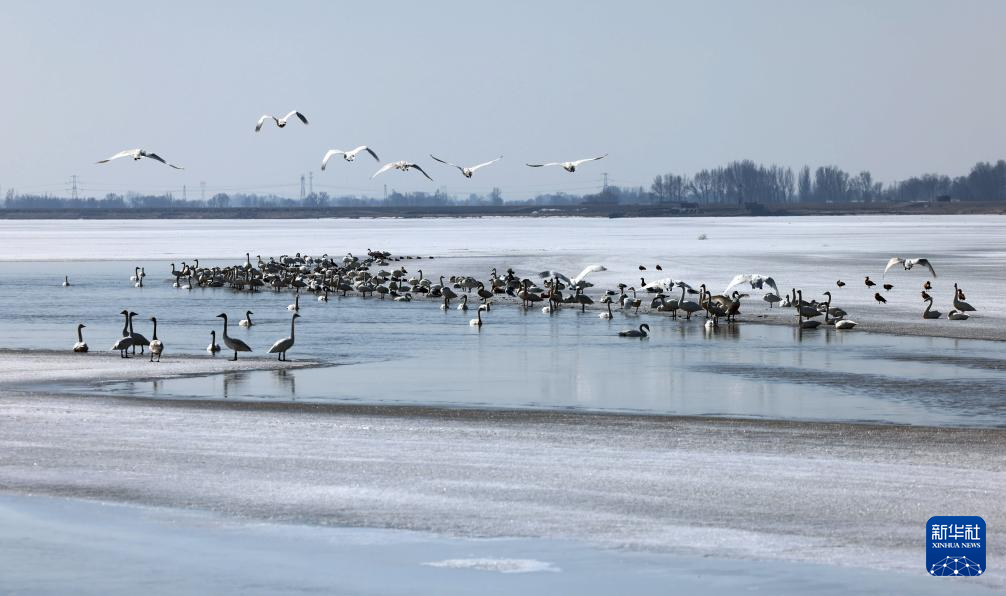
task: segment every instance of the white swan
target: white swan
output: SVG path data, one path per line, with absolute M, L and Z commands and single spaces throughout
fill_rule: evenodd
M 82 335 L 82 329 L 87 326 L 82 323 L 77 325 L 77 341 L 73 347 L 73 352 L 78 353 L 86 353 L 89 349 L 88 345 L 84 341 Z
M 842 320 L 836 321 L 834 325 L 835 329 L 851 329 L 855 327 L 857 323 L 851 320 L 842 319 Z
M 287 307 L 289 311 L 298 312 L 299 312 L 299 291 L 295 296 L 295 302 Z
M 948 314 L 948 319 L 953 320 L 968 320 L 970 316 L 966 314 L 957 310 L 951 310 Z
M 183 167 L 172 164 L 168 162 L 156 154 L 142 149 L 138 148 L 136 149 L 124 150 L 108 158 L 101 160 L 95 163 L 102 164 L 107 163 L 113 160 L 124 157 L 132 157 L 135 161 L 145 157 L 162 163 L 176 169 L 184 169 Z
M 530 167 L 537 167 L 560 166 L 568 172 L 575 172 L 576 168 L 583 163 L 602 159 L 608 155 L 607 154 L 597 157 L 582 159 L 573 161 L 559 162 L 552 162 L 541 164 L 525 164 Z
M 153 331 L 152 338 L 149 344 L 150 354 L 150 362 L 153 362 L 154 356 L 158 357 L 156 358 L 159 363 L 164 349 L 164 345 L 162 341 L 157 338 L 157 320 L 155 316 L 150 319 L 153 323 Z
M 251 311 L 249 309 L 246 313 L 246 318 L 239 321 L 239 326 L 244 327 L 250 327 L 254 325 L 250 315 L 255 314 Z
M 483 324 L 481 317 L 481 312 L 488 309 L 483 308 L 486 305 L 483 305 L 478 308 L 477 313 L 477 318 L 469 321 L 469 326 L 481 328 Z
M 419 165 L 402 160 L 403 161 L 391 162 L 387 163 L 371 176 L 372 179 L 386 171 L 392 169 L 396 169 L 405 172 L 413 168 L 417 170 L 430 180 L 433 180 Z
M 70 286 L 70 282 L 68 280 L 68 276 L 65 276 L 64 281 L 62 284 L 63 287 L 68 287 Z
M 252 352 L 252 349 L 244 342 L 239 339 L 233 338 L 228 335 L 228 318 L 225 312 L 216 316 L 224 319 L 223 339 L 224 343 L 230 350 L 234 350 L 234 356 L 232 360 L 236 361 L 238 358 L 238 352 Z
M 376 161 L 380 161 L 379 158 L 375 152 L 365 145 L 364 145 L 348 151 L 333 149 L 327 151 L 323 158 L 321 166 L 321 170 L 325 170 L 328 162 L 334 155 L 342 155 L 345 161 L 352 163 L 360 152 L 365 151 L 369 153 Z
M 607 311 L 599 314 L 599 318 L 604 319 L 613 319 L 613 314 L 611 308 L 611 300 L 606 301 Z
M 215 330 L 211 330 L 211 343 L 207 346 L 206 351 L 213 355 L 221 351 L 221 346 L 217 343 Z
M 470 179 L 475 171 L 482 168 L 490 165 L 502 159 L 502 155 L 499 157 L 490 161 L 468 167 L 459 166 L 441 159 L 431 154 L 430 157 L 439 162 L 456 168 L 460 170 L 463 176 Z
M 772 289 L 777 296 L 779 291 L 775 281 L 772 277 L 756 274 L 739 274 L 733 278 L 724 291 L 725 294 L 738 285 L 745 284 L 749 284 L 752 289 L 762 289 L 766 286 Z
M 263 125 L 268 119 L 272 119 L 276 124 L 278 128 L 282 128 L 286 126 L 291 117 L 296 116 L 303 124 L 307 125 L 308 121 L 305 116 L 298 111 L 295 110 L 288 113 L 281 118 L 277 118 L 274 116 L 268 114 L 261 116 L 257 123 L 255 130 L 256 132 L 260 131 Z
M 585 279 L 590 273 L 607 271 L 606 267 L 600 264 L 592 264 L 584 268 L 577 276 L 570 278 L 562 273 L 555 271 L 547 270 L 539 272 L 539 276 L 543 279 L 557 278 L 568 285 L 573 286 L 577 286 L 583 283 Z
M 301 316 L 296 313 L 294 313 L 291 320 L 291 331 L 290 336 L 277 341 L 273 344 L 268 353 L 278 353 L 278 361 L 286 361 L 286 352 L 294 345 L 295 337 L 295 320 Z
M 909 270 L 918 265 L 926 267 L 935 279 L 936 275 L 934 269 L 927 258 L 920 258 L 906 259 L 898 257 L 892 257 L 887 264 L 884 271 L 884 275 L 886 275 L 887 271 L 896 265 L 901 264 L 905 270 Z

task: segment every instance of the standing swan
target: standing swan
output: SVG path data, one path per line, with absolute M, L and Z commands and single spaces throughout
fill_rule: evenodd
M 244 342 L 238 339 L 230 337 L 228 334 L 228 319 L 226 313 L 222 313 L 216 316 L 224 320 L 223 339 L 224 343 L 229 349 L 234 351 L 234 356 L 233 361 L 237 361 L 238 352 L 252 352 L 251 348 Z
M 250 316 L 255 313 L 249 310 L 246 313 L 246 318 L 239 321 L 239 326 L 244 327 L 250 327 L 254 325 Z
M 155 316 L 150 319 L 153 323 L 153 331 L 152 338 L 149 344 L 150 352 L 150 362 L 154 361 L 155 354 L 159 363 L 164 347 L 164 343 L 157 338 L 157 320 Z
M 295 320 L 301 316 L 295 312 L 291 319 L 291 332 L 289 337 L 280 340 L 274 343 L 268 353 L 278 353 L 278 361 L 286 361 L 286 351 L 294 345 L 295 337 Z
M 133 353 L 135 356 L 135 349 L 138 345 L 141 349 L 141 356 L 144 352 L 144 347 L 150 345 L 150 341 L 142 335 L 133 331 L 133 318 L 139 314 L 135 312 L 129 312 L 128 317 L 129 333 L 132 337 L 132 343 Z
M 73 352 L 80 353 L 85 353 L 89 350 L 88 346 L 84 341 L 82 335 L 82 329 L 86 327 L 83 323 L 77 325 L 77 341 L 73 347 Z
M 821 325 L 821 321 L 811 320 L 803 321 L 804 315 L 805 317 L 802 296 L 802 290 L 798 290 L 797 295 L 796 308 L 798 312 L 798 327 L 801 329 L 814 329 Z M 821 313 L 817 313 L 810 316 L 814 316 Z
M 622 330 L 617 334 L 621 337 L 627 337 L 638 338 L 642 339 L 648 337 L 648 333 L 650 329 L 648 324 L 645 323 L 640 325 L 638 329 Z
M 956 310 L 960 312 L 976 311 L 976 309 L 968 303 L 964 301 L 963 292 L 958 288 L 958 284 L 954 283 L 954 292 L 953 305 Z
M 213 355 L 221 351 L 221 346 L 217 343 L 215 330 L 211 330 L 211 341 L 206 351 Z
M 128 350 L 133 344 L 133 338 L 129 331 L 129 310 L 124 310 L 120 312 L 124 317 L 124 326 L 122 332 L 122 337 L 112 346 L 111 350 L 119 350 L 121 358 L 129 358 Z

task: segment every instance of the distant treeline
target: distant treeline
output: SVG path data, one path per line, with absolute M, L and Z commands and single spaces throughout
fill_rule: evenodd
M 171 195 L 109 194 L 102 198 L 75 198 L 17 193 L 15 189 L 8 189 L 3 204 L 5 209 L 199 209 L 261 209 L 352 207 L 481 207 L 506 205 L 561 206 L 595 203 L 635 205 L 682 203 L 701 205 L 727 204 L 832 203 L 897 203 L 923 201 L 1006 201 L 1006 161 L 978 162 L 968 174 L 952 178 L 946 175 L 928 174 L 885 185 L 875 181 L 868 170 L 854 175 L 835 166 L 823 166 L 812 170 L 806 165 L 797 172 L 788 167 L 766 166 L 745 159 L 712 169 L 704 169 L 692 175 L 667 174 L 656 176 L 650 188 L 607 186 L 596 193 L 580 194 L 557 193 L 540 195 L 526 200 L 505 200 L 501 189 L 495 188 L 487 195 L 472 194 L 462 199 L 439 192 L 391 193 L 385 198 L 350 196 L 332 196 L 324 192 L 310 194 L 300 200 L 273 195 L 218 193 L 205 200 L 178 200 Z

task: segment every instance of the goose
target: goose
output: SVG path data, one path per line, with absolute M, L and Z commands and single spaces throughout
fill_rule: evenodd
M 351 150 L 346 151 L 335 149 L 331 149 L 327 151 L 323 158 L 321 166 L 321 170 L 325 170 L 330 159 L 336 155 L 342 155 L 345 161 L 352 163 L 360 152 L 365 151 L 371 155 L 375 160 L 379 162 L 379 158 L 375 152 L 365 145 L 363 145 Z
M 963 300 L 963 291 L 958 288 L 958 284 L 954 283 L 954 292 L 953 305 L 956 310 L 960 312 L 967 312 L 976 311 L 976 309 L 968 303 Z
M 607 310 L 606 312 L 603 312 L 598 315 L 600 319 L 613 319 L 613 314 L 611 308 L 611 302 L 610 300 L 606 302 Z
M 927 258 L 920 258 L 906 259 L 898 257 L 892 257 L 888 262 L 884 270 L 884 275 L 889 270 L 896 265 L 901 264 L 904 270 L 910 270 L 917 265 L 923 266 L 927 268 L 934 278 L 937 276 L 933 267 Z
M 205 351 L 209 352 L 212 356 L 221 351 L 221 347 L 216 340 L 216 334 L 215 330 L 211 330 L 211 341 Z
M 393 300 L 397 302 L 408 302 L 412 301 L 413 297 L 411 293 L 407 292 L 407 293 L 403 295 L 395 296 Z
M 821 323 L 821 321 L 813 320 L 803 320 L 805 315 L 804 308 L 810 308 L 803 306 L 802 294 L 802 290 L 797 290 L 797 298 L 796 305 L 798 313 L 798 327 L 801 329 L 816 329 Z
M 111 350 L 119 350 L 121 358 L 129 358 L 128 350 L 133 344 L 133 338 L 129 331 L 129 310 L 124 310 L 120 312 L 124 317 L 124 324 L 122 332 L 122 337 L 112 346 Z
M 299 292 L 295 294 L 295 302 L 287 307 L 289 311 L 298 312 L 299 312 Z
M 477 318 L 469 320 L 469 325 L 473 327 L 481 328 L 483 324 L 481 317 L 481 313 L 484 309 L 484 305 L 481 305 L 477 311 Z
M 149 152 L 143 149 L 138 148 L 136 149 L 124 150 L 106 159 L 95 162 L 101 164 L 107 163 L 113 160 L 124 157 L 132 157 L 134 161 L 139 160 L 144 157 L 154 160 L 179 170 L 184 169 L 183 167 L 172 164 L 166 161 L 155 153 Z
M 319 296 L 318 297 L 318 301 L 321 302 L 328 302 L 329 300 L 329 289 L 326 287 L 323 294 Z
M 260 131 L 264 123 L 269 119 L 273 120 L 278 128 L 283 128 L 287 125 L 289 118 L 296 116 L 303 124 L 307 125 L 308 121 L 304 115 L 298 111 L 295 110 L 288 113 L 281 118 L 277 118 L 274 116 L 267 114 L 261 116 L 257 123 L 255 130 L 256 132 Z
M 403 161 L 391 162 L 387 163 L 371 176 L 372 179 L 386 171 L 392 169 L 396 169 L 405 172 L 413 168 L 417 170 L 430 180 L 434 180 L 417 164 L 402 160 Z
M 133 340 L 132 346 L 134 355 L 135 353 L 135 349 L 138 345 L 141 349 L 141 356 L 144 352 L 144 347 L 150 345 L 150 341 L 141 334 L 134 332 L 132 319 L 139 314 L 135 312 L 129 312 L 128 316 L 129 332 Z
M 836 321 L 834 325 L 835 329 L 844 330 L 851 329 L 855 327 L 857 323 L 851 320 L 844 319 L 842 320 Z
M 430 157 L 439 162 L 456 168 L 460 170 L 463 176 L 470 179 L 475 171 L 479 169 L 490 165 L 502 159 L 502 155 L 495 159 L 476 165 L 468 167 L 459 166 L 441 159 L 431 154 Z
M 925 319 L 938 319 L 942 316 L 940 312 L 932 309 L 933 303 L 933 299 L 931 296 L 926 299 L 927 305 L 925 310 L 921 316 Z
M 634 329 L 622 330 L 618 332 L 618 337 L 625 337 L 638 338 L 642 339 L 647 337 L 650 329 L 649 325 L 643 322 L 638 329 Z
M 530 167 L 537 167 L 560 166 L 568 172 L 572 173 L 575 172 L 577 167 L 586 162 L 598 160 L 602 159 L 608 155 L 606 154 L 598 157 L 588 158 L 573 161 L 559 162 L 552 162 L 540 164 L 525 164 Z
M 468 309 L 467 303 L 468 299 L 468 294 L 465 294 L 461 296 L 461 302 L 458 306 L 457 309 L 461 311 L 467 311 Z
M 153 362 L 154 356 L 157 355 L 157 362 L 159 362 L 164 349 L 164 345 L 162 341 L 157 338 L 157 320 L 155 316 L 150 319 L 153 323 L 153 331 L 152 338 L 149 344 L 150 352 L 150 362 Z
M 782 298 L 776 294 L 771 292 L 768 292 L 763 296 L 763 300 L 769 304 L 771 309 L 774 305 L 774 304 L 782 301 Z
M 224 320 L 223 338 L 224 344 L 229 349 L 234 351 L 234 356 L 233 361 L 237 361 L 238 357 L 238 352 L 252 352 L 252 349 L 244 342 L 239 339 L 233 338 L 228 335 L 228 318 L 225 312 L 216 316 Z
M 77 342 L 73 346 L 73 352 L 78 353 L 86 353 L 89 349 L 88 345 L 84 341 L 82 335 L 82 329 L 87 326 L 82 323 L 77 325 Z
M 957 310 L 951 310 L 948 314 L 948 319 L 953 320 L 968 320 L 970 316 L 966 314 Z
M 64 277 L 64 281 L 62 284 L 63 287 L 69 287 L 70 285 L 70 283 L 67 276 Z
M 291 319 L 291 331 L 290 336 L 277 341 L 273 344 L 268 353 L 277 353 L 279 361 L 286 361 L 286 352 L 294 345 L 295 335 L 295 320 L 301 316 L 297 313 L 294 313 Z
M 246 318 L 239 321 L 239 326 L 244 327 L 250 327 L 254 325 L 250 315 L 255 314 L 251 311 L 249 309 L 246 313 Z

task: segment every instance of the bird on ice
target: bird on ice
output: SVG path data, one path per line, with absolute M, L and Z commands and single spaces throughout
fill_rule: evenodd
M 883 273 L 886 275 L 887 271 L 896 265 L 901 264 L 905 270 L 910 270 L 917 265 L 926 267 L 935 279 L 936 274 L 932 265 L 926 258 L 918 258 L 906 259 L 898 257 L 892 257 L 888 262 Z
M 364 145 L 348 151 L 333 149 L 327 151 L 323 158 L 321 166 L 321 170 L 325 170 L 328 162 L 334 155 L 342 155 L 345 161 L 350 162 L 354 162 L 357 155 L 364 151 L 368 152 L 376 161 L 380 161 L 376 153 L 368 147 Z
M 577 167 L 586 162 L 598 160 L 602 159 L 608 155 L 606 154 L 598 157 L 582 159 L 574 161 L 558 162 L 552 162 L 541 164 L 525 164 L 530 167 L 537 167 L 560 166 L 568 172 L 575 172 Z
M 371 178 L 372 179 L 386 171 L 393 169 L 397 169 L 405 172 L 413 168 L 417 170 L 430 180 L 433 180 L 418 164 L 412 163 L 402 160 L 404 161 L 390 162 L 381 167 Z
M 762 289 L 766 286 L 772 289 L 774 293 L 778 295 L 779 291 L 777 287 L 776 283 L 772 277 L 756 274 L 740 274 L 735 276 L 727 287 L 724 292 L 728 292 L 737 285 L 745 284 L 749 284 L 752 289 Z
M 499 157 L 490 161 L 468 167 L 460 166 L 441 159 L 431 154 L 430 157 L 439 162 L 456 168 L 460 170 L 463 176 L 470 179 L 475 171 L 482 168 L 490 165 L 502 159 L 502 155 Z
M 287 124 L 289 119 L 295 116 L 304 124 L 307 125 L 308 121 L 304 115 L 298 111 L 295 110 L 290 112 L 281 118 L 277 118 L 274 116 L 267 114 L 261 116 L 257 123 L 255 130 L 256 132 L 260 131 L 263 125 L 268 119 L 272 119 L 276 124 L 278 128 L 284 128 Z
M 124 157 L 132 157 L 134 161 L 139 160 L 144 157 L 154 160 L 169 166 L 175 169 L 184 169 L 183 167 L 172 164 L 168 162 L 156 154 L 142 149 L 138 148 L 136 149 L 124 150 L 108 158 L 95 162 L 99 164 L 107 163 L 113 160 Z

